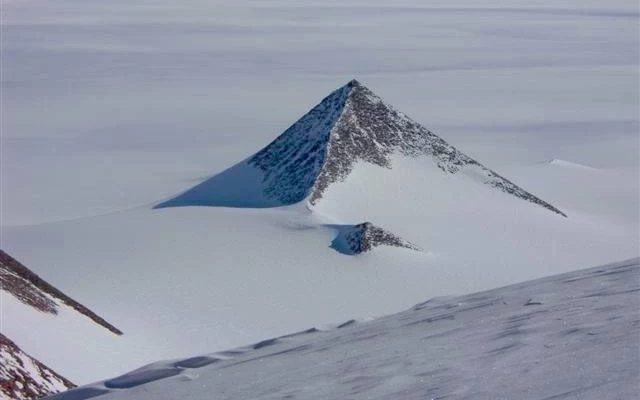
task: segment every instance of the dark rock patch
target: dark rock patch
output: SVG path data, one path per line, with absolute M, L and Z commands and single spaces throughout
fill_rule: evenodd
M 410 249 L 415 250 L 420 250 L 418 247 L 387 231 L 369 222 L 365 222 L 357 225 L 353 225 L 331 226 L 338 229 L 338 234 L 332 242 L 330 247 L 341 253 L 349 255 L 355 255 L 370 251 L 375 247 L 383 245 Z

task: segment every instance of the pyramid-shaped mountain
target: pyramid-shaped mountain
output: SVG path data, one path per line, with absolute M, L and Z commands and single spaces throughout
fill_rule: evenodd
M 356 164 L 363 162 L 389 169 L 393 168 L 391 156 L 399 155 L 408 158 L 431 158 L 443 174 L 455 174 L 461 171 L 473 169 L 474 176 L 480 176 L 482 183 L 519 198 L 543 207 L 555 213 L 566 216 L 562 211 L 521 188 L 458 150 L 413 120 L 386 104 L 370 90 L 355 79 L 330 94 L 271 143 L 254 155 L 179 195 L 156 206 L 156 208 L 194 205 L 261 208 L 288 205 L 306 200 L 312 206 L 322 200 L 324 194 L 333 184 L 344 181 L 350 174 Z

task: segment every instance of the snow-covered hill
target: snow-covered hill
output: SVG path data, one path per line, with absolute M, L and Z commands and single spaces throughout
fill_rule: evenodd
M 419 304 L 406 311 L 367 322 L 349 321 L 326 332 L 314 328 L 227 351 L 155 363 L 120 376 L 60 394 L 51 399 L 83 399 L 98 395 L 103 399 L 326 399 L 431 399 L 442 398 L 471 399 L 633 399 L 640 389 L 640 314 L 640 259 L 634 259 L 463 296 L 435 298 Z

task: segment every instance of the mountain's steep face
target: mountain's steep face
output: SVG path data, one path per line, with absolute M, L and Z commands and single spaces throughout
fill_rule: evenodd
M 157 206 L 162 207 L 201 205 L 236 207 L 269 207 L 292 204 L 307 199 L 312 206 L 318 203 L 332 184 L 343 181 L 349 176 L 355 165 L 361 162 L 389 169 L 393 168 L 391 156 L 398 155 L 409 158 L 429 157 L 443 173 L 450 174 L 466 171 L 481 179 L 483 183 L 564 216 L 562 211 L 528 192 L 464 154 L 416 122 L 386 104 L 370 90 L 353 79 L 344 86 L 334 91 L 265 148 L 254 155 L 176 197 Z
M 67 390 L 76 386 L 46 366 L 22 351 L 17 345 L 2 334 L 0 334 L 0 399 L 24 400 L 35 399 Z
M 327 149 L 336 123 L 340 119 L 352 89 L 349 84 L 332 93 L 266 147 L 249 159 L 248 163 L 263 171 L 264 175 L 263 182 L 265 195 L 278 200 L 284 204 L 290 204 L 301 201 L 308 196 L 323 168 L 326 164 Z
M 332 243 L 332 248 L 342 253 L 352 255 L 358 254 L 370 251 L 374 248 L 380 246 L 384 246 L 399 247 L 414 250 L 419 250 L 419 248 L 394 234 L 369 222 L 366 222 L 355 225 L 338 227 L 338 234 Z

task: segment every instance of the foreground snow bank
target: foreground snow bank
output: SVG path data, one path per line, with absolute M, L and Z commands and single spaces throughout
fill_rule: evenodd
M 569 273 L 459 297 L 432 299 L 403 312 L 364 323 L 349 321 L 329 331 L 309 330 L 225 352 L 152 364 L 122 376 L 57 395 L 54 399 L 83 399 L 92 397 L 134 399 L 233 399 L 248 398 L 325 399 L 330 398 L 405 399 L 445 398 L 579 398 L 584 399 L 633 398 L 640 388 L 637 378 L 640 371 L 639 337 L 640 333 L 640 258 Z

